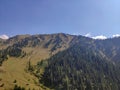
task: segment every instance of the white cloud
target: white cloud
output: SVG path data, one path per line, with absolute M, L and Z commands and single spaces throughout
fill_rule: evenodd
M 88 33 L 84 36 L 88 37 L 91 37 L 91 33 Z
M 107 39 L 107 37 L 103 35 L 98 36 L 92 37 L 94 39 L 98 39 L 102 40 Z
M 113 38 L 118 37 L 120 37 L 120 34 L 116 34 L 112 36 Z
M 10 38 L 6 35 L 0 35 L 0 38 L 3 39 L 8 39 Z

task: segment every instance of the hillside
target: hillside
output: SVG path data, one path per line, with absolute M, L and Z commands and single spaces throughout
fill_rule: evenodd
M 119 90 L 120 88 L 119 84 L 120 80 L 120 76 L 119 78 L 120 72 L 119 67 L 120 59 L 119 61 L 120 55 L 120 38 L 114 38 L 103 40 L 96 40 L 86 37 L 82 36 L 78 36 L 61 33 L 57 33 L 59 34 L 49 34 L 27 35 L 19 35 L 12 37 L 7 40 L 0 40 L 0 90 L 8 89 L 13 89 L 15 85 L 17 85 L 25 88 L 26 89 L 44 90 L 46 89 L 51 90 L 49 89 L 62 90 Z
M 114 65 L 112 60 L 111 59 L 109 60 L 107 56 L 103 56 L 104 51 L 101 55 L 102 50 L 101 52 L 98 47 L 97 49 L 93 43 L 92 45 L 92 40 L 89 40 L 89 42 L 85 40 L 83 43 L 80 39 L 81 43 L 79 42 L 75 43 L 77 44 L 71 46 L 71 47 L 64 51 L 60 52 L 48 59 L 47 60 L 48 65 L 46 65 L 46 68 L 44 74 L 42 75 L 42 79 L 40 79 L 40 82 L 47 86 L 51 88 L 55 88 L 55 90 L 119 90 L 120 88 L 119 81 L 120 83 L 120 72 L 119 67 L 116 66 L 118 65 Z M 38 67 L 40 66 L 38 63 Z
M 0 42 L 0 49 L 1 47 L 0 54 L 0 64 L 1 62 L 0 70 L 1 74 L 0 75 L 0 85 L 4 84 L 3 87 L 0 87 L 0 90 L 6 88 L 6 89 L 13 88 L 15 84 L 17 84 L 24 87 L 29 88 L 34 88 L 37 90 L 40 88 L 38 81 L 38 79 L 32 75 L 27 71 L 26 71 L 29 60 L 33 66 L 34 65 L 39 61 L 40 61 L 49 57 L 53 54 L 57 53 L 57 52 L 65 49 L 69 47 L 69 44 L 73 37 L 74 36 L 70 35 L 59 33 L 61 34 L 56 34 L 48 35 L 50 34 L 42 35 L 18 35 L 9 39 L 5 41 Z M 13 83 L 14 81 L 15 79 L 17 82 L 18 83 Z

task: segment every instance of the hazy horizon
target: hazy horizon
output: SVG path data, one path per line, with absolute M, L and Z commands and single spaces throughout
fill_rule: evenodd
M 65 33 L 79 35 L 88 35 L 93 37 L 98 36 L 112 37 L 114 35 L 119 35 L 120 33 L 120 1 L 118 0 L 109 0 L 103 1 L 105 0 L 98 1 L 94 0 L 88 1 L 90 0 L 83 1 L 85 0 L 74 0 L 76 1 L 68 0 L 62 0 L 58 1 L 54 0 L 38 0 L 34 1 L 30 0 L 22 0 L 18 1 L 14 0 L 7 1 L 9 0 L 1 0 L 0 3 L 0 35 L 4 34 L 10 36 L 14 36 L 20 34 L 42 34 L 61 33 Z

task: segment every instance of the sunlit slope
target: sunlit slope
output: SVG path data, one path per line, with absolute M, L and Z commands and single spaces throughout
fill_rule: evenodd
M 57 56 L 59 56 L 60 55 L 56 53 L 61 53 L 62 56 L 53 60 L 52 61 L 50 66 L 54 66 L 54 63 L 52 63 L 58 59 L 61 63 L 63 60 L 63 64 L 65 60 L 66 62 L 65 66 L 68 65 L 69 67 L 70 63 L 66 61 L 69 57 L 69 61 L 73 64 L 72 60 L 77 60 L 76 57 L 78 56 L 85 55 L 85 57 L 89 57 L 86 59 L 89 61 L 91 56 L 93 55 L 94 56 L 98 55 L 100 57 L 97 57 L 104 64 L 105 62 L 103 61 L 110 61 L 112 65 L 115 65 L 115 67 L 119 68 L 120 59 L 120 38 L 114 38 L 103 40 L 96 40 L 86 37 L 82 36 L 78 36 L 61 33 L 57 33 L 59 34 L 55 34 L 29 35 L 19 35 L 9 38 L 11 39 L 5 40 L 0 40 L 0 90 L 8 89 L 6 90 L 13 89 L 15 84 L 16 85 L 23 87 L 27 89 L 32 89 L 34 88 L 36 90 L 42 89 L 40 90 L 45 90 L 46 87 L 40 82 L 38 81 L 43 78 L 41 78 L 41 73 L 39 73 L 39 70 L 43 71 L 42 72 L 43 75 L 45 68 L 39 69 L 41 67 L 39 66 L 38 68 L 36 67 L 41 60 L 51 60 L 46 58 L 48 58 L 54 55 Z M 33 72 L 28 70 L 29 64 L 34 68 Z M 73 54 L 76 54 L 76 50 L 77 51 L 80 53 L 74 57 Z M 78 66 L 82 64 L 83 65 L 85 65 L 81 63 L 76 63 Z M 80 54 L 81 50 L 86 51 Z M 82 59 L 79 56 L 78 61 Z M 64 75 L 67 75 L 66 71 L 65 73 L 64 71 Z M 73 46 L 75 50 L 71 49 Z M 66 57 L 67 58 L 62 59 L 60 59 L 64 57 Z M 70 53 L 67 52 L 68 48 Z M 37 78 L 34 76 L 38 75 L 38 77 Z M 90 54 L 88 55 L 88 50 Z M 67 56 L 66 56 L 67 54 L 71 54 Z M 92 53 L 94 54 L 91 55 L 91 52 Z M 56 62 L 58 65 L 59 63 L 58 61 L 58 63 Z M 37 69 L 38 71 L 36 74 Z M 88 63 L 87 60 L 86 63 Z M 62 77 L 61 81 L 63 79 Z M 84 74 L 87 75 L 89 74 Z
M 22 58 L 18 57 L 20 58 L 9 57 L 9 59 L 5 61 L 4 62 L 0 68 L 0 80 L 1 78 L 0 84 L 4 84 L 3 88 L 5 88 L 9 90 L 9 88 L 13 88 L 15 84 L 19 85 L 26 88 L 35 88 L 35 90 L 38 90 L 40 87 L 38 81 L 38 79 L 32 75 L 27 71 L 27 66 L 30 59 L 32 65 L 36 64 L 36 62 L 41 61 L 39 60 L 44 59 L 48 57 L 49 57 L 49 52 L 46 50 L 40 49 L 38 48 L 34 49 L 30 48 L 32 49 L 29 48 L 30 52 L 32 52 L 32 53 L 27 55 L 26 57 Z M 28 48 L 24 49 L 27 50 L 28 50 Z M 16 80 L 16 83 L 13 82 Z M 0 89 L 1 90 L 1 86 Z M 37 53 L 38 52 L 40 53 Z
M 28 71 L 27 72 L 28 66 L 28 62 L 31 62 L 31 65 L 36 65 L 38 61 L 40 61 L 50 57 L 52 55 L 60 51 L 64 50 L 69 47 L 69 43 L 70 43 L 73 37 L 74 36 L 71 36 L 63 34 L 54 34 L 52 35 L 32 35 L 34 36 L 26 35 L 18 35 L 9 39 L 9 40 L 3 42 L 2 41 L 0 46 L 2 51 L 6 51 L 5 52 L 7 59 L 5 59 L 0 67 L 0 90 L 8 89 L 6 90 L 13 89 L 14 87 L 14 85 L 18 85 L 27 89 L 31 89 L 40 90 L 38 89 L 44 90 L 46 87 L 39 83 L 37 78 Z M 14 53 L 17 52 L 16 49 L 17 48 L 19 48 L 23 53 L 24 51 L 24 55 L 20 55 L 16 57 Z M 11 56 L 11 51 L 13 54 L 13 56 Z

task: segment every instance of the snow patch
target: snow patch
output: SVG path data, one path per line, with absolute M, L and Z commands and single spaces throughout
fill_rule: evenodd
M 116 34 L 112 36 L 113 38 L 118 37 L 120 37 L 120 34 Z
M 103 40 L 107 39 L 107 37 L 103 35 L 98 36 L 92 37 L 94 39 L 98 39 Z
M 1 40 L 2 39 L 6 39 L 5 40 L 10 38 L 6 35 L 0 35 Z

